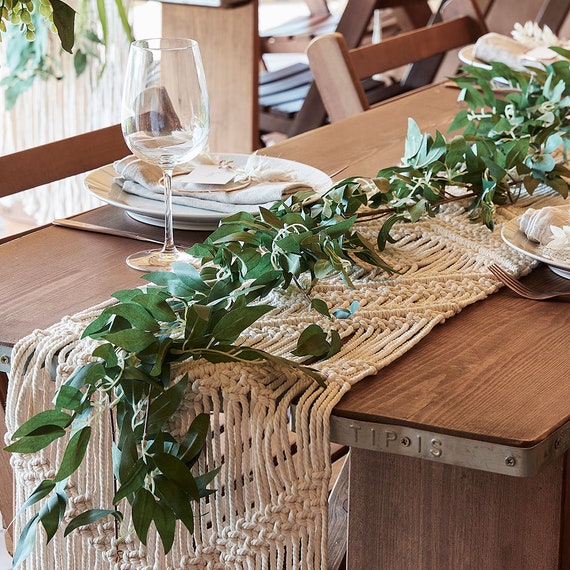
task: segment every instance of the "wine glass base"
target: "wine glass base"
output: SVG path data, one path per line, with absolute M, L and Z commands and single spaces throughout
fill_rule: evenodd
M 174 262 L 181 262 L 190 263 L 197 260 L 193 256 L 183 251 L 175 250 L 171 252 L 164 252 L 160 249 L 142 251 L 131 255 L 126 260 L 127 265 L 132 268 L 141 271 L 149 272 L 154 271 L 170 271 Z

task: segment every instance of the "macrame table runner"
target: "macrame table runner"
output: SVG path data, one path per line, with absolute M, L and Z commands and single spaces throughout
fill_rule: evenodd
M 495 261 L 518 275 L 530 272 L 535 262 L 505 245 L 500 238 L 500 224 L 521 215 L 526 207 L 564 204 L 561 198 L 539 189 L 535 194 L 497 212 L 497 228 L 493 233 L 481 225 L 471 223 L 460 204 L 446 206 L 436 218 L 395 228 L 399 242 L 386 253 L 386 258 L 402 274 L 390 277 L 376 269 L 358 267 L 352 271 L 353 291 L 336 277 L 321 282 L 313 293 L 335 308 L 359 301 L 361 307 L 351 319 L 334 321 L 344 341 L 341 353 L 317 366 L 329 379 L 326 390 L 290 369 L 264 364 L 235 365 L 188 361 L 172 372 L 176 380 L 187 372 L 190 380 L 186 397 L 171 426 L 173 434 L 183 434 L 197 412 L 210 412 L 212 433 L 201 461 L 201 469 L 223 466 L 215 482 L 217 493 L 201 502 L 193 536 L 180 525 L 172 549 L 166 557 L 152 526 L 146 548 L 128 528 L 121 529 L 122 539 L 117 540 L 112 520 L 82 528 L 65 538 L 60 531 L 46 547 L 44 536 L 39 537 L 35 551 L 21 568 L 39 570 L 58 567 L 67 570 L 138 569 L 151 570 L 208 569 L 289 570 L 326 568 L 327 536 L 327 499 L 331 470 L 329 450 L 329 420 L 332 409 L 353 384 L 388 365 L 427 335 L 433 327 L 460 312 L 463 308 L 499 290 L 499 283 L 485 267 Z M 65 319 L 44 331 L 36 330 L 14 348 L 6 414 L 8 437 L 30 416 L 50 407 L 55 389 L 75 368 L 87 361 L 94 346 L 93 340 L 78 340 L 85 326 L 111 301 Z M 328 326 L 320 314 L 307 310 L 307 302 L 296 290 L 274 291 L 266 301 L 277 308 L 250 328 L 242 341 L 275 354 L 287 355 L 295 346 L 299 333 L 312 322 Z M 109 508 L 113 492 L 111 453 L 112 435 L 109 417 L 103 413 L 101 422 L 95 425 L 86 459 L 69 484 L 69 518 L 88 508 Z M 57 443 L 37 454 L 13 456 L 16 512 L 39 481 L 54 474 L 64 449 Z M 291 451 L 288 428 L 290 404 L 295 401 L 297 453 Z M 372 241 L 378 232 L 378 221 L 361 222 L 358 229 Z M 28 510 L 15 521 L 16 538 L 31 515 Z

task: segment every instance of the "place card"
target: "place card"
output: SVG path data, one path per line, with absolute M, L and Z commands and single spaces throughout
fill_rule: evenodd
M 224 185 L 232 181 L 235 176 L 235 171 L 225 167 L 214 165 L 197 165 L 191 172 L 178 175 L 185 183 L 215 185 Z

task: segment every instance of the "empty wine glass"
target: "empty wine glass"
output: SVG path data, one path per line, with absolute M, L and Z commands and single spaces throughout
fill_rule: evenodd
M 124 139 L 132 153 L 143 161 L 160 167 L 163 175 L 165 210 L 165 239 L 162 249 L 142 251 L 127 257 L 127 264 L 132 268 L 145 271 L 169 270 L 174 261 L 190 261 L 192 256 L 176 248 L 173 237 L 172 196 L 172 179 L 174 167 L 191 160 L 202 151 L 207 142 L 209 127 L 209 105 L 205 79 L 199 48 L 195 40 L 180 38 L 158 38 L 135 41 L 131 44 L 123 90 L 121 121 Z

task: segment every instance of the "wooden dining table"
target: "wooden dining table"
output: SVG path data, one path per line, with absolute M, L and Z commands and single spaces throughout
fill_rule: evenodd
M 568 349 L 570 306 L 568 300 L 531 301 L 502 288 L 499 292 L 468 307 L 429 333 L 426 338 L 377 374 L 361 381 L 344 396 L 331 415 L 331 440 L 351 447 L 349 456 L 347 568 L 379 570 L 468 569 L 487 570 L 570 569 L 570 463 L 566 452 L 570 446 L 570 357 Z M 21 337 L 107 299 L 113 291 L 142 284 L 139 273 L 125 266 L 125 257 L 141 248 L 140 241 L 49 225 L 0 242 L 4 278 L 0 282 L 0 367 L 9 373 L 11 349 Z M 379 168 L 397 163 L 402 155 L 408 117 L 413 117 L 423 131 L 445 130 L 462 104 L 457 102 L 458 91 L 441 84 L 412 92 L 357 116 L 290 139 L 259 152 L 309 164 L 328 173 L 343 169 L 336 179 L 354 175 L 373 176 Z M 162 229 L 133 220 L 125 211 L 109 205 L 78 215 L 77 219 L 160 238 Z M 564 281 L 542 265 L 524 279 Z M 188 244 L 204 240 L 205 232 L 177 231 L 177 241 Z

